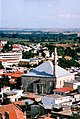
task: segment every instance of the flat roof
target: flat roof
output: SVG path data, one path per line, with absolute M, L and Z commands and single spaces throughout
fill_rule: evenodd
M 27 92 L 25 93 L 24 93 L 22 97 L 33 99 L 40 98 L 44 97 L 43 96 L 37 95 L 34 93 Z
M 11 91 L 3 93 L 8 96 L 11 95 L 18 94 L 16 92 Z
M 80 85 L 80 82 L 76 80 L 72 80 L 68 82 L 66 83 L 68 83 Z
M 50 95 L 46 95 L 42 98 L 46 97 L 51 98 L 59 98 L 66 97 L 61 95 L 55 94 L 51 94 Z

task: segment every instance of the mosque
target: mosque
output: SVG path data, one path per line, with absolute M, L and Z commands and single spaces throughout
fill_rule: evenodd
M 63 87 L 65 82 L 70 82 L 68 81 L 74 80 L 74 74 L 71 73 L 64 69 L 59 66 L 58 67 L 57 58 L 57 52 L 55 47 L 54 56 L 54 62 L 48 61 L 46 61 L 29 72 L 30 73 L 24 74 L 22 76 L 22 82 L 23 90 L 28 92 L 32 92 L 38 94 L 47 94 L 52 93 L 53 89 L 57 88 L 61 88 Z

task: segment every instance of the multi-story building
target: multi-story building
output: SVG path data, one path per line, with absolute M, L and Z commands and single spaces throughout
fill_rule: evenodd
M 5 67 L 8 66 L 12 66 L 13 64 L 17 65 L 22 58 L 22 52 L 10 52 L 6 53 L 0 53 L 0 61 L 1 61 L 3 66 Z

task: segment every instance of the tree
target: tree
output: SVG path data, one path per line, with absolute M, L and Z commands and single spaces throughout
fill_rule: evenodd
M 65 49 L 65 54 L 66 56 L 70 56 L 75 59 L 79 58 L 78 57 L 76 50 L 72 49 L 69 47 Z
M 63 56 L 65 56 L 65 52 L 63 51 L 65 51 L 64 47 L 59 46 L 58 48 L 57 46 L 58 51 L 58 55 L 61 56 L 65 57 Z
M 45 59 L 45 55 L 46 56 L 44 52 L 42 52 L 42 55 Z
M 79 108 L 75 106 L 73 107 L 71 107 L 72 115 L 71 119 L 80 119 L 80 108 Z
M 34 57 L 36 55 L 30 51 L 28 52 L 24 52 L 22 53 L 23 55 L 24 60 L 25 59 Z
M 3 103 L 1 104 L 6 105 L 11 103 L 11 102 L 9 98 L 4 98 L 3 101 Z
M 22 109 L 23 114 L 25 111 L 27 118 L 31 119 L 31 107 L 30 106 L 26 101 L 25 105 L 19 106 L 21 105 L 17 105 Z
M 0 88 L 4 87 L 5 86 L 9 86 L 10 85 L 9 80 L 10 80 L 8 76 L 4 75 L 3 75 L 1 79 L 0 77 Z
M 12 44 L 7 43 L 7 44 L 4 45 L 2 51 L 3 52 L 7 51 L 6 52 L 13 50 L 12 49 Z
M 1 62 L 0 63 L 0 69 L 3 69 L 4 68 Z
M 76 51 L 79 52 L 80 52 L 80 47 L 76 48 Z
M 21 89 L 21 77 L 18 77 L 16 80 L 17 84 L 16 82 L 16 87 L 17 89 Z

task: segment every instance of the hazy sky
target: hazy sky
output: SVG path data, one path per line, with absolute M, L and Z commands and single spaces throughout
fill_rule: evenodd
M 80 28 L 80 0 L 0 0 L 0 27 L 17 28 Z

